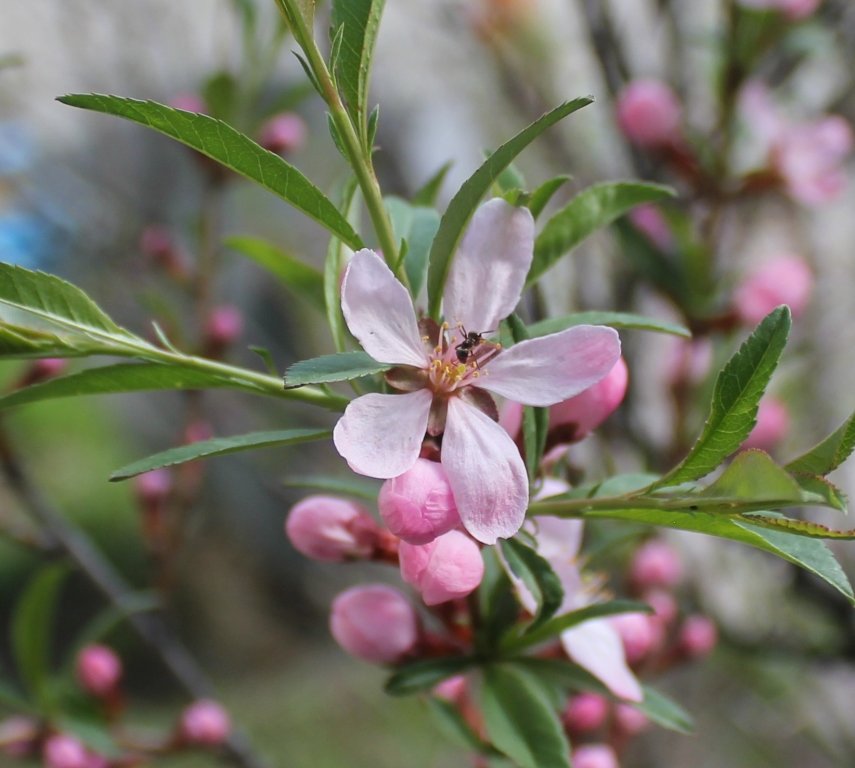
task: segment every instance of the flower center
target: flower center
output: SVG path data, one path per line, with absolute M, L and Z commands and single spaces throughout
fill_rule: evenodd
M 433 348 L 428 369 L 429 385 L 436 394 L 447 394 L 474 383 L 473 380 L 488 373 L 483 367 L 501 351 L 500 344 L 483 339 L 480 332 L 466 332 L 462 325 L 458 325 L 452 330 L 448 323 L 442 323 L 437 343 Z

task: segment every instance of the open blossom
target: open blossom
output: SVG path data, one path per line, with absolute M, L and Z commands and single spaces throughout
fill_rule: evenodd
M 425 435 L 442 436 L 441 458 L 464 528 L 477 539 L 488 544 L 513 535 L 522 525 L 528 501 L 528 481 L 523 461 L 511 437 L 494 421 L 495 406 L 489 393 L 534 406 L 548 406 L 572 396 L 595 384 L 611 370 L 620 354 L 620 341 L 614 329 L 597 326 L 576 326 L 555 334 L 523 341 L 506 350 L 479 335 L 494 332 L 519 301 L 533 256 L 534 222 L 530 212 L 495 198 L 478 208 L 450 266 L 443 297 L 446 322 L 440 327 L 425 321 L 420 328 L 410 295 L 379 256 L 366 248 L 354 254 L 342 283 L 342 309 L 349 328 L 368 354 L 380 362 L 398 366 L 387 373 L 387 381 L 405 394 L 367 394 L 352 401 L 334 429 L 334 445 L 355 472 L 383 479 L 397 477 L 411 468 L 419 457 Z

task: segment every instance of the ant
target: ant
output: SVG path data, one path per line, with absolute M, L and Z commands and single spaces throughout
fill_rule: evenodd
M 464 340 L 455 347 L 455 353 L 459 362 L 466 363 L 473 353 L 475 348 L 485 342 L 483 338 L 483 333 L 489 333 L 489 331 L 479 332 L 469 331 L 468 333 L 463 326 L 459 327 L 464 336 Z

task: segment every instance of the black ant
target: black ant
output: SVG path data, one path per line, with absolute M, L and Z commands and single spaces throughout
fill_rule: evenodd
M 477 332 L 471 331 L 467 332 L 463 326 L 460 326 L 461 331 L 464 335 L 464 340 L 455 347 L 455 353 L 459 362 L 466 363 L 473 353 L 475 348 L 484 343 L 483 334 L 489 331 Z

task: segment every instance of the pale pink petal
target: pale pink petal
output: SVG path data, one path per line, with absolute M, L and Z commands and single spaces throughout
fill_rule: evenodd
M 576 557 L 580 548 L 583 530 L 583 521 L 579 519 L 571 519 L 543 516 L 538 516 L 532 520 L 532 528 L 536 536 L 538 553 L 551 562 L 562 562 L 571 563 Z
M 410 469 L 418 458 L 425 433 L 433 394 L 426 390 L 419 390 L 411 393 L 391 395 L 373 393 L 362 396 L 350 402 L 332 433 L 335 447 L 354 472 L 372 477 L 385 479 L 395 477 Z
M 627 665 L 621 639 L 606 619 L 590 620 L 561 633 L 561 643 L 570 658 L 605 684 L 613 694 L 625 700 L 638 702 L 642 700 L 643 695 L 639 682 Z
M 519 301 L 533 256 L 534 238 L 534 221 L 529 209 L 515 207 L 500 198 L 495 198 L 480 206 L 475 212 L 450 266 L 444 293 L 444 317 L 453 327 L 460 323 L 469 331 L 482 333 L 497 330 L 500 321 L 511 313 Z
M 525 467 L 518 449 L 506 432 L 495 422 L 482 412 L 453 396 L 450 401 L 442 448 L 442 464 L 446 471 L 464 527 L 473 537 L 486 544 L 494 544 L 497 538 L 507 538 L 514 535 L 523 523 L 528 502 L 528 481 Z
M 613 368 L 620 356 L 620 340 L 616 330 L 603 326 L 579 325 L 551 335 L 523 341 L 504 351 L 486 365 L 482 374 L 477 380 L 477 386 L 518 402 L 536 406 L 548 406 L 574 396 L 604 378 Z
M 342 309 L 349 329 L 369 355 L 379 362 L 408 365 L 424 368 L 428 363 L 428 356 L 420 334 L 412 301 L 407 291 L 380 257 L 371 250 L 363 249 L 355 253 L 347 269 L 342 286 Z

